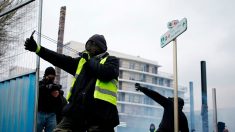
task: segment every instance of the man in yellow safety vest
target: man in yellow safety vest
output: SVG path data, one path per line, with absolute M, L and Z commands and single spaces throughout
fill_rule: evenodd
M 64 111 L 64 116 L 61 122 L 59 123 L 54 131 L 59 132 L 66 132 L 70 131 L 77 132 L 114 132 L 114 127 L 119 124 L 119 120 L 117 108 L 117 89 L 119 70 L 119 61 L 116 57 L 112 56 L 111 57 L 107 51 L 106 41 L 103 35 L 96 34 L 91 37 L 87 40 L 85 47 L 86 51 L 80 52 L 79 57 L 75 58 L 57 53 L 37 44 L 36 43 L 32 36 L 25 41 L 25 49 L 36 53 L 40 57 L 56 66 L 73 75 L 74 77 L 70 91 L 68 92 L 67 99 L 69 103 L 65 106 Z

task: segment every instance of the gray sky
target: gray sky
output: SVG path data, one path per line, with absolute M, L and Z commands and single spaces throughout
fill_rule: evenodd
M 162 49 L 160 46 L 160 38 L 167 30 L 167 22 L 177 19 L 180 20 L 185 17 L 188 19 L 188 27 L 187 31 L 178 37 L 178 77 L 180 85 L 188 86 L 190 80 L 194 82 L 195 104 L 196 109 L 200 110 L 201 96 L 200 61 L 205 60 L 207 69 L 208 104 L 210 110 L 212 107 L 211 92 L 213 87 L 217 89 L 217 108 L 226 108 L 235 107 L 234 101 L 235 99 L 235 92 L 234 88 L 235 84 L 235 63 L 233 60 L 235 46 L 233 40 L 235 37 L 235 29 L 233 27 L 235 23 L 234 7 L 235 1 L 231 0 L 178 0 L 120 0 L 116 1 L 112 0 L 65 0 L 61 1 L 55 0 L 44 1 L 43 14 L 43 28 L 42 33 L 56 40 L 57 40 L 58 24 L 60 7 L 65 5 L 67 7 L 65 33 L 65 43 L 72 40 L 85 43 L 90 36 L 96 33 L 104 35 L 107 41 L 109 49 L 157 61 L 162 67 L 159 71 L 173 73 L 173 49 L 172 42 Z M 42 43 L 49 43 L 43 40 Z

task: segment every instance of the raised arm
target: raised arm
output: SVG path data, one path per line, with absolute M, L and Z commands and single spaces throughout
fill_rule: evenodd
M 56 66 L 60 68 L 73 75 L 75 75 L 77 66 L 80 58 L 78 58 L 76 59 L 69 56 L 64 55 L 62 54 L 58 54 L 58 53 L 43 47 L 37 44 L 33 37 L 33 36 L 34 31 L 30 37 L 31 38 L 27 38 L 24 45 L 26 50 L 28 50 L 32 52 L 36 52 L 40 57 Z
M 72 57 L 61 54 L 58 53 L 48 49 L 41 46 L 41 48 L 39 52 L 37 53 L 40 57 L 54 65 L 60 68 L 73 75 L 75 75 L 75 74 L 79 60 L 81 58 L 72 58 Z
M 135 86 L 137 91 L 141 91 L 142 92 L 149 97 L 158 103 L 162 106 L 164 107 L 168 105 L 169 101 L 168 99 L 157 92 L 153 90 L 149 89 L 145 87 L 140 86 L 140 84 L 136 83 Z

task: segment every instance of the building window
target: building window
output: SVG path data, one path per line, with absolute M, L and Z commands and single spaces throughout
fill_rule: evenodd
M 125 102 L 129 102 L 129 94 L 126 94 L 125 97 Z
M 120 89 L 118 90 L 122 90 L 122 82 L 119 82 L 118 88 Z
M 135 95 L 134 98 L 133 102 L 136 103 L 140 103 L 140 96 L 139 95 Z
M 121 70 L 119 70 L 119 78 L 123 78 L 123 71 Z
M 133 62 L 129 62 L 129 69 L 135 69 L 135 63 Z
M 129 101 L 127 102 L 134 102 L 134 98 L 133 95 L 130 95 L 129 97 Z
M 153 85 L 154 84 L 158 84 L 158 78 L 157 77 L 153 77 L 152 80 Z
M 157 74 L 158 74 L 158 67 L 156 66 L 155 65 L 152 69 L 152 73 Z
M 159 85 L 162 85 L 163 87 L 163 78 L 160 78 L 159 81 Z
M 119 66 L 122 67 L 123 67 L 123 61 L 119 59 Z
M 121 92 L 119 92 L 118 95 L 118 100 L 121 101 L 125 101 L 125 93 Z
M 169 87 L 170 87 L 170 80 L 166 80 L 166 86 Z
M 136 74 L 132 73 L 129 73 L 129 80 L 135 80 L 135 78 Z
M 145 82 L 146 80 L 146 75 L 145 74 L 141 74 L 140 77 L 140 81 Z
M 144 104 L 153 105 L 153 103 L 152 99 L 148 97 L 144 97 Z
M 149 65 L 147 64 L 143 64 L 141 69 L 143 70 L 141 71 L 149 72 Z

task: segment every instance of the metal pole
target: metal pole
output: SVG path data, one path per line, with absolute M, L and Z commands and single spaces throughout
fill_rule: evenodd
M 216 95 L 216 90 L 214 87 L 212 90 L 212 94 L 213 108 L 213 122 L 214 132 L 218 132 L 217 125 L 217 108 Z
M 194 99 L 193 86 L 193 82 L 189 82 L 190 92 L 190 112 L 191 126 L 191 132 L 194 132 L 195 130 L 195 122 L 194 119 L 195 121 L 194 117 L 195 119 L 194 114 Z
M 201 83 L 202 99 L 202 108 L 201 112 L 202 118 L 202 127 L 203 131 L 201 132 L 207 132 L 209 131 L 208 124 L 208 112 L 207 97 L 207 87 L 206 72 L 206 63 L 205 61 L 201 61 Z
M 40 65 L 40 60 L 39 56 L 36 56 L 36 88 L 35 93 L 36 91 L 35 96 L 35 111 L 34 115 L 35 113 L 34 117 L 35 121 L 34 119 L 34 132 L 36 132 L 37 118 L 38 106 L 38 102 L 39 86 L 39 81 Z M 43 0 L 39 0 L 39 5 L 38 20 L 38 35 L 37 42 L 40 46 L 41 42 L 41 36 L 42 20 L 42 14 Z
M 59 25 L 58 37 L 57 46 L 57 53 L 62 54 L 63 50 L 63 46 L 61 45 L 63 45 L 64 35 L 65 19 L 66 11 L 66 6 L 62 6 L 60 10 L 60 14 Z M 60 79 L 61 69 L 57 67 L 55 67 L 56 75 L 55 82 L 59 84 L 60 83 Z
M 174 132 L 179 132 L 178 129 L 178 83 L 177 68 L 177 41 L 175 38 L 173 41 L 173 71 L 174 77 L 173 81 L 174 89 Z

